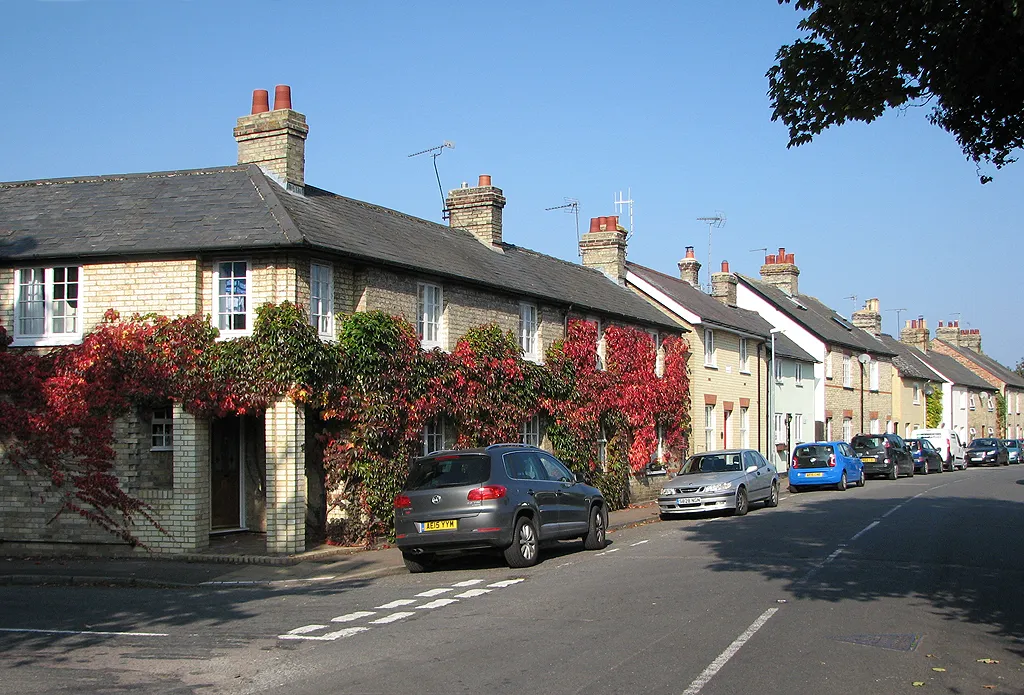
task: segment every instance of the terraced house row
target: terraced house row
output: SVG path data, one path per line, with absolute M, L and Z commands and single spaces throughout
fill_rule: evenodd
M 767 257 L 758 278 L 733 273 L 724 262 L 707 293 L 697 283 L 700 264 L 688 246 L 676 277 L 628 261 L 626 234 L 615 216 L 594 218 L 580 242 L 581 263 L 566 262 L 507 242 L 501 218 L 507 199 L 486 175 L 447 194 L 448 226 L 441 225 L 317 188 L 304 180 L 307 119 L 291 107 L 290 89 L 278 87 L 273 110 L 267 92 L 256 90 L 251 113 L 237 120 L 238 164 L 210 169 L 0 183 L 0 322 L 14 338 L 13 349 L 39 349 L 78 342 L 112 308 L 124 314 L 208 315 L 225 339 L 251 333 L 256 306 L 291 301 L 308 309 L 310 322 L 325 340 L 333 339 L 337 315 L 381 309 L 416 324 L 423 348 L 450 350 L 468 329 L 491 322 L 518 335 L 525 358 L 539 361 L 575 317 L 599 326 L 624 325 L 648 331 L 657 347 L 668 336 L 684 336 L 690 346 L 692 425 L 687 452 L 739 446 L 758 448 L 783 468 L 793 444 L 818 438 L 847 439 L 859 431 L 899 431 L 925 423 L 925 392 L 943 387 L 943 418 L 966 433 L 995 431 L 995 393 L 1008 399 L 1007 430 L 1021 437 L 1021 379 L 980 352 L 980 335 L 943 325 L 931 340 L 922 318 L 909 323 L 899 341 L 881 334 L 878 301 L 871 300 L 849 320 L 798 289 L 796 257 L 783 249 Z M 308 509 L 322 492 L 307 474 L 305 411 L 282 398 L 260 417 L 198 418 L 172 402 L 118 422 L 116 469 L 125 489 L 151 504 L 168 535 L 140 528 L 141 538 L 159 552 L 190 553 L 208 545 L 211 532 L 245 529 L 266 534 L 268 552 L 292 553 L 304 550 Z M 52 509 L 23 495 L 13 470 L 0 468 L 0 542 L 110 544 L 111 538 L 79 519 L 63 516 L 51 523 Z M 424 452 L 451 445 L 453 432 L 442 418 L 423 428 Z M 549 447 L 541 417 L 523 423 L 523 441 Z

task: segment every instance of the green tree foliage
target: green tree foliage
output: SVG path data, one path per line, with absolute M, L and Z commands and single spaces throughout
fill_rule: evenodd
M 1015 369 L 1016 373 L 1024 378 L 1024 358 L 1021 358 L 1017 363 Z
M 962 0 L 956 3 L 931 0 L 779 0 L 807 13 L 797 26 L 806 35 L 777 51 L 776 63 L 767 73 L 774 120 L 780 120 L 789 127 L 789 147 L 807 143 L 826 128 L 852 121 L 872 122 L 890 108 L 931 105 L 929 121 L 954 135 L 966 156 L 980 166 L 983 161 L 998 169 L 1016 160 L 1010 155 L 1024 144 L 1024 4 L 1019 0 Z M 980 180 L 986 184 L 992 177 L 983 175 Z
M 931 428 L 936 428 L 940 426 L 942 415 L 942 394 L 943 396 L 942 384 L 932 384 L 933 392 L 926 395 L 926 427 Z

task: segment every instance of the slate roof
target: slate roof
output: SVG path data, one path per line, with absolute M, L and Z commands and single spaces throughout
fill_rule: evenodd
M 886 347 L 896 354 L 892 361 L 901 376 L 942 382 L 943 378 L 922 361 L 924 355 L 918 350 L 897 340 L 888 334 L 881 334 L 880 339 Z
M 892 357 L 896 355 L 880 340 L 862 329 L 854 327 L 851 322 L 813 296 L 802 294 L 798 294 L 791 297 L 776 287 L 743 275 L 737 275 L 740 281 L 774 305 L 781 311 L 829 345 L 836 345 L 883 356 Z
M 946 355 L 932 351 L 920 354 L 919 359 L 946 378 L 952 380 L 954 384 L 978 390 L 992 390 L 993 386 L 970 370 L 962 365 L 955 359 Z
M 943 340 L 937 341 L 985 369 L 1012 387 L 1024 388 L 1024 379 L 1019 374 L 998 362 L 985 354 L 976 352 L 967 348 L 957 346 Z
M 565 303 L 580 311 L 590 310 L 679 331 L 684 327 L 626 288 L 620 286 L 598 271 L 510 244 L 503 244 L 500 251 L 485 246 L 470 233 L 349 198 L 307 185 L 303 196 L 289 193 L 252 164 L 217 168 L 111 176 L 0 183 L 0 259 L 19 262 L 45 258 L 132 257 L 239 250 L 315 249 L 373 264 L 389 265 L 484 286 L 498 291 Z
M 663 273 L 632 262 L 627 262 L 627 269 L 678 303 L 698 316 L 711 327 L 719 326 L 756 336 L 768 341 L 772 326 L 756 312 L 726 304 L 702 291 L 679 278 Z M 776 353 L 780 356 L 813 363 L 818 361 L 783 334 L 776 334 Z

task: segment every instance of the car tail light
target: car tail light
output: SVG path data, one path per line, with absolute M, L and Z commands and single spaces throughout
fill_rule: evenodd
M 835 454 L 830 454 L 828 462 L 828 466 L 831 467 L 835 467 L 836 465 L 836 458 Z
M 799 467 L 798 464 L 797 457 L 794 455 L 792 458 L 792 463 L 791 467 L 795 469 Z
M 891 447 L 891 443 L 888 439 L 884 440 L 884 446 L 885 448 L 889 448 Z
M 505 486 L 497 485 L 488 485 L 470 490 L 467 497 L 467 501 L 480 501 L 503 498 L 506 496 L 507 490 Z
M 410 497 L 404 494 L 397 494 L 394 500 L 394 509 L 412 508 L 412 502 Z

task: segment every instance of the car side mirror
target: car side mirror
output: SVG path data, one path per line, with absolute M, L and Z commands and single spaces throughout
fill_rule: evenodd
M 583 483 L 584 481 L 583 477 L 580 473 L 576 472 L 578 473 L 573 473 L 573 482 L 579 483 Z
M 745 473 L 749 474 L 752 473 L 756 472 L 758 470 L 758 466 L 756 465 L 751 465 L 746 468 Z

